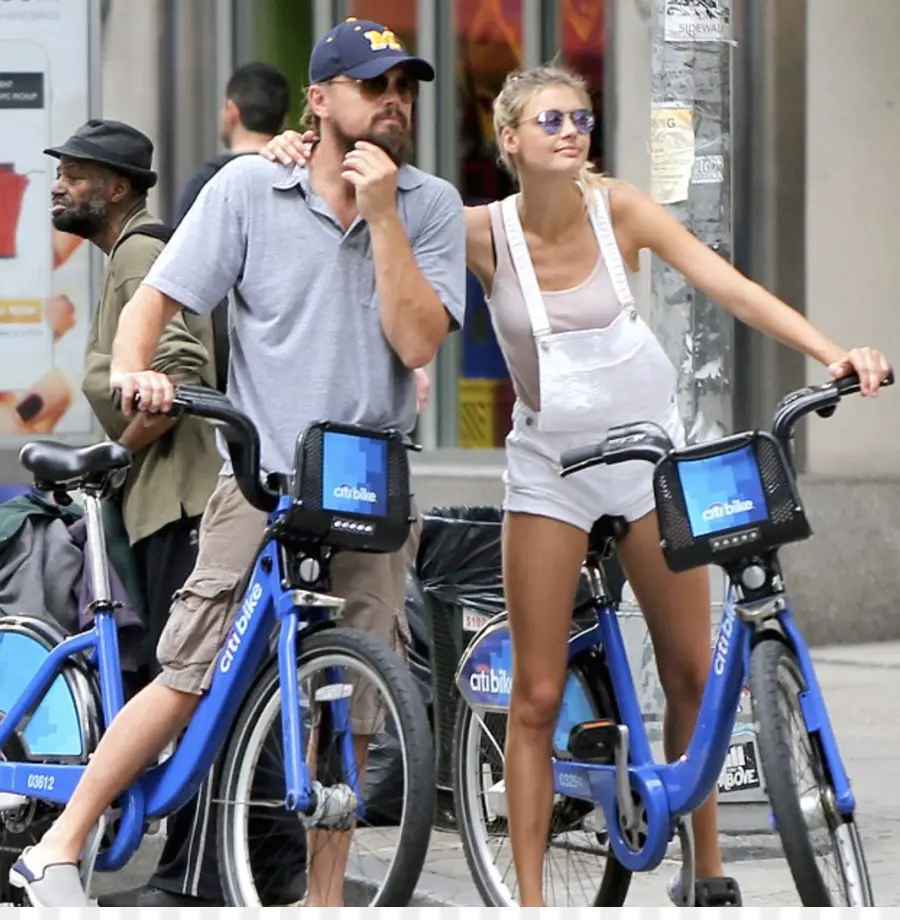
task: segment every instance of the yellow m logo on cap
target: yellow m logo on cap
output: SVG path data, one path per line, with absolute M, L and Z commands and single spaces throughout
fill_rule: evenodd
M 382 32 L 371 30 L 364 33 L 373 51 L 385 50 L 388 49 L 402 51 L 403 47 L 391 30 L 386 30 Z

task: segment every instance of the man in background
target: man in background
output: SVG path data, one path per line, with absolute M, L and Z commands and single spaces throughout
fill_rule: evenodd
M 219 114 L 219 134 L 226 151 L 215 156 L 202 165 L 186 183 L 176 206 L 175 225 L 179 224 L 207 182 L 228 162 L 236 156 L 257 152 L 282 129 L 290 106 L 290 92 L 287 78 L 276 68 L 265 63 L 253 62 L 238 68 L 229 79 Z
M 290 107 L 290 89 L 286 78 L 278 69 L 265 63 L 253 62 L 242 66 L 233 73 L 228 82 L 219 115 L 219 134 L 226 151 L 209 159 L 187 180 L 176 205 L 175 227 L 180 223 L 206 184 L 227 163 L 237 156 L 255 153 L 282 129 Z M 217 388 L 224 393 L 227 380 L 228 356 L 227 297 L 216 307 L 211 316 L 214 334 L 217 377 Z

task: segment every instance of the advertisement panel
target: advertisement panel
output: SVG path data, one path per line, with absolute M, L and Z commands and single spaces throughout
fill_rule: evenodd
M 49 198 L 58 162 L 41 151 L 64 140 L 93 115 L 98 87 L 92 77 L 92 50 L 97 12 L 93 0 L 0 0 L 0 447 L 12 448 L 35 433 L 90 437 L 93 427 L 91 412 L 80 391 L 84 354 L 94 303 L 93 268 L 97 261 L 87 241 L 59 232 L 52 227 Z

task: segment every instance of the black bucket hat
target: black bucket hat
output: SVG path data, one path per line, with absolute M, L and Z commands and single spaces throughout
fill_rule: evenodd
M 43 153 L 58 158 L 65 156 L 104 164 L 143 189 L 149 189 L 157 184 L 157 173 L 151 169 L 154 146 L 150 138 L 134 127 L 118 121 L 99 119 L 92 119 L 82 126 L 62 145 L 46 148 Z

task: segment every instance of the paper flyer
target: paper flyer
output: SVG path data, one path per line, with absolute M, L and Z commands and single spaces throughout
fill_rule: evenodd
M 651 136 L 651 196 L 660 204 L 673 204 L 687 200 L 694 166 L 695 144 L 692 107 L 673 105 L 654 106 L 652 111 Z

